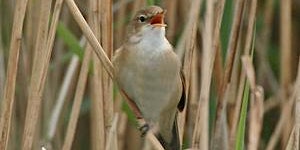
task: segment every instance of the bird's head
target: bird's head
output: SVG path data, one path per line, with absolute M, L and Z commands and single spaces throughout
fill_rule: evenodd
M 165 33 L 165 29 L 166 25 L 164 22 L 164 16 L 166 12 L 166 11 L 161 8 L 157 6 L 150 6 L 143 9 L 139 10 L 134 16 L 131 21 L 128 27 L 127 32 L 127 36 L 129 36 L 128 38 L 132 37 L 133 36 L 143 36 L 152 35 L 150 36 L 157 34 L 157 36 L 163 35 L 164 37 Z

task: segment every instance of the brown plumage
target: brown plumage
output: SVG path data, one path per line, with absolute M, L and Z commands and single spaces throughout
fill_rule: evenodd
M 125 42 L 121 48 L 116 53 L 113 59 L 113 63 L 115 67 L 116 81 L 119 87 L 136 106 L 139 112 L 153 130 L 157 132 L 157 137 L 165 148 L 165 149 L 172 150 L 180 149 L 180 144 L 176 120 L 177 108 L 183 109 L 184 104 L 183 89 L 183 81 L 181 73 L 181 64 L 179 59 L 173 51 L 173 48 L 165 37 L 164 10 L 157 6 L 151 6 L 137 12 L 131 21 L 127 29 L 127 37 Z

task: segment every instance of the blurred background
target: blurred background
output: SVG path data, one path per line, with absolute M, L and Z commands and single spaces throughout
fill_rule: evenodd
M 299 68 L 300 40 L 300 0 L 149 0 L 76 0 L 75 2 L 109 58 L 113 57 L 113 52 L 122 45 L 125 38 L 127 24 L 136 11 L 147 6 L 155 4 L 167 10 L 165 18 L 167 26 L 166 36 L 181 59 L 187 82 L 187 99 L 185 111 L 179 114 L 180 132 L 183 138 L 183 147 L 199 149 L 280 149 L 299 148 L 300 120 L 300 102 L 300 79 Z M 72 0 L 4 0 L 0 0 L 0 136 L 0 149 L 16 150 L 21 149 L 66 149 L 83 150 L 87 149 L 100 150 L 128 150 L 153 149 L 153 144 L 141 137 L 136 119 L 111 79 L 86 38 L 87 34 L 82 32 L 82 28 L 74 18 L 70 10 Z

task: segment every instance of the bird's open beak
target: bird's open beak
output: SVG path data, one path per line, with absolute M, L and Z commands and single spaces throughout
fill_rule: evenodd
M 165 11 L 162 12 L 157 14 L 151 18 L 150 23 L 152 25 L 156 27 L 166 27 L 167 26 L 164 22 L 164 17 Z

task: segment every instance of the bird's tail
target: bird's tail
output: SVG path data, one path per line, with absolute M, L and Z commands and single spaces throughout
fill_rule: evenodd
M 178 130 L 177 117 L 176 117 L 174 121 L 172 132 L 172 139 L 170 145 L 171 149 L 174 150 L 179 150 L 181 149 L 180 142 L 179 134 Z
M 172 131 L 172 138 L 170 142 L 166 142 L 166 140 L 164 140 L 164 139 L 159 133 L 158 138 L 158 139 L 162 145 L 165 149 L 166 150 L 181 150 L 180 141 L 178 129 L 177 118 L 176 120 L 177 116 L 177 113 L 176 116 L 174 120 Z

